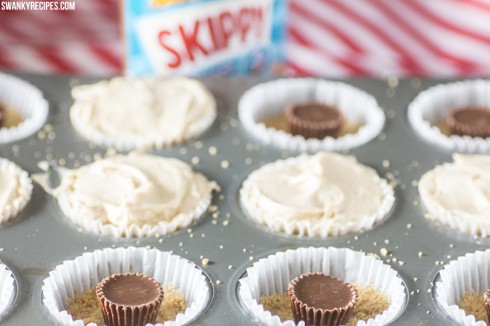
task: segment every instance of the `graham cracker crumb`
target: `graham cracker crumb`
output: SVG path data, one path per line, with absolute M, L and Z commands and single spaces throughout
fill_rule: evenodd
M 230 167 L 230 163 L 226 160 L 221 161 L 221 165 L 220 163 L 222 169 L 228 169 Z
M 82 293 L 75 292 L 75 298 L 69 298 L 69 304 L 66 311 L 71 314 L 74 320 L 82 319 L 85 325 L 93 322 L 99 325 L 104 325 L 103 319 L 99 304 L 95 292 L 95 288 L 91 288 Z M 173 289 L 172 285 L 168 284 L 164 290 L 164 299 L 160 307 L 157 318 L 157 323 L 163 323 L 169 320 L 175 320 L 177 314 L 185 312 L 187 305 L 184 295 L 180 293 L 177 289 Z
M 358 301 L 350 317 L 346 326 L 352 326 L 356 325 L 358 321 L 362 320 L 366 321 L 371 318 L 373 318 L 377 315 L 388 309 L 390 303 L 387 297 L 380 290 L 376 290 L 369 286 L 360 286 L 353 284 L 353 285 L 358 291 Z M 272 315 L 278 315 L 281 321 L 293 320 L 290 301 L 287 292 L 266 296 L 261 296 L 259 301 L 264 307 L 264 309 L 270 311 Z
M 386 96 L 389 97 L 394 97 L 396 93 L 396 90 L 393 88 L 388 88 L 386 91 Z M 388 111 L 387 113 L 387 117 L 391 119 L 393 118 L 392 116 L 388 114 Z
M 191 158 L 191 162 L 194 166 L 195 165 L 199 164 L 200 160 L 199 157 L 195 156 Z
M 388 255 L 388 250 L 385 248 L 381 248 L 380 251 L 381 256 L 382 256 L 384 257 Z
M 459 304 L 460 308 L 464 310 L 467 315 L 474 315 L 477 321 L 483 321 L 487 323 L 487 317 L 486 308 L 484 303 L 483 294 L 485 292 L 478 292 L 473 289 L 471 292 L 466 292 L 464 296 L 461 300 Z
M 287 292 L 283 292 L 267 296 L 261 296 L 259 299 L 259 303 L 263 305 L 264 309 L 271 312 L 272 315 L 277 315 L 282 322 L 289 320 L 293 320 L 293 317 L 291 309 L 291 303 Z
M 394 88 L 396 88 L 399 84 L 399 79 L 397 77 L 393 76 L 392 77 L 388 77 L 387 82 L 389 87 Z
M 212 146 L 208 148 L 208 151 L 211 156 L 216 156 L 218 152 L 217 148 L 214 146 Z
M 20 113 L 16 110 L 12 108 L 8 105 L 4 103 L 0 103 L 0 106 L 3 106 L 4 109 L 3 114 L 3 121 L 0 126 L 0 128 L 10 128 L 15 127 L 21 124 L 24 120 L 24 118 L 21 113 Z

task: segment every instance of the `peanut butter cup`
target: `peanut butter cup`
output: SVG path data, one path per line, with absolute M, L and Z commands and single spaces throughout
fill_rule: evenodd
M 465 135 L 473 137 L 480 137 L 485 138 L 490 137 L 490 108 L 478 107 L 464 107 L 456 109 L 448 113 L 446 117 L 446 122 L 451 133 L 457 135 Z
M 488 321 L 490 324 L 490 289 L 486 291 L 485 291 L 483 295 L 483 298 L 486 309 Z
M 351 285 L 329 275 L 318 273 L 309 273 L 298 276 L 289 283 L 288 290 L 295 323 L 304 320 L 306 325 L 312 325 L 333 326 L 346 324 L 349 317 L 354 307 L 357 302 L 358 296 L 357 290 Z
M 160 284 L 152 278 L 141 274 L 128 273 L 126 274 L 116 274 L 108 276 L 99 283 L 96 288 L 96 293 L 102 312 L 105 324 L 108 326 L 143 326 L 149 323 L 155 323 L 158 311 L 163 300 L 163 290 Z
M 306 138 L 313 138 L 322 139 L 327 136 L 336 137 L 342 126 L 343 120 L 341 112 L 336 107 L 316 102 L 309 102 L 311 103 L 298 104 L 294 104 L 287 107 L 285 113 L 286 119 L 289 125 L 291 133 L 294 135 L 300 135 Z

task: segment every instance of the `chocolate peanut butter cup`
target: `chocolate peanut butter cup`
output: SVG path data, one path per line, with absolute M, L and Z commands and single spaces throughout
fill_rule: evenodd
M 464 107 L 456 109 L 448 113 L 446 117 L 446 122 L 450 130 L 451 134 L 485 138 L 490 137 L 490 108 L 479 107 L 475 106 L 476 107 Z
M 320 273 L 309 273 L 298 276 L 289 283 L 288 290 L 295 323 L 297 324 L 301 320 L 305 321 L 305 325 L 317 325 L 328 326 L 345 325 L 354 307 L 357 302 L 358 296 L 357 290 L 351 285 L 331 276 Z
M 487 316 L 487 317 L 490 324 L 490 289 L 484 292 L 483 297 L 484 303 L 486 308 Z
M 343 121 L 343 117 L 340 111 L 336 107 L 314 102 L 299 104 L 294 104 L 287 107 L 285 113 L 286 119 L 289 125 L 291 133 L 294 135 L 300 135 L 306 138 L 313 138 L 322 139 L 328 136 L 336 137 L 341 128 Z
M 163 290 L 160 284 L 152 278 L 141 274 L 128 273 L 126 274 L 116 274 L 108 276 L 99 283 L 96 288 L 96 293 L 102 312 L 105 324 L 108 326 L 143 326 L 149 323 L 155 323 L 158 311 L 163 300 Z

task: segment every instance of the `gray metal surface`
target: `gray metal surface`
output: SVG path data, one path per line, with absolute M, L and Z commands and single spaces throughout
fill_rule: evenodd
M 214 298 L 209 308 L 194 324 L 198 325 L 255 324 L 254 320 L 240 309 L 236 295 L 236 281 L 253 261 L 277 251 L 305 246 L 333 246 L 378 253 L 383 247 L 391 254 L 381 258 L 397 270 L 408 286 L 409 300 L 405 311 L 393 325 L 448 325 L 452 324 L 435 305 L 431 291 L 433 279 L 444 263 L 466 253 L 489 247 L 489 239 L 476 239 L 433 224 L 424 218 L 424 211 L 418 203 L 417 190 L 411 183 L 440 162 L 451 161 L 451 154 L 425 142 L 411 130 L 406 118 L 406 108 L 411 99 L 420 91 L 441 81 L 417 80 L 400 80 L 398 87 L 390 88 L 385 80 L 350 80 L 344 81 L 374 95 L 389 117 L 382 135 L 369 143 L 350 151 L 361 162 L 373 167 L 383 176 L 388 172 L 393 173 L 398 181 L 396 189 L 396 206 L 389 219 L 372 230 L 361 234 L 323 240 L 304 239 L 273 234 L 249 221 L 238 206 L 237 195 L 240 184 L 249 173 L 264 163 L 298 154 L 285 152 L 260 144 L 243 130 L 236 118 L 237 101 L 243 92 L 260 80 L 254 79 L 224 79 L 214 78 L 204 80 L 219 102 L 219 117 L 211 129 L 196 142 L 155 152 L 159 155 L 176 157 L 191 164 L 193 157 L 199 157 L 199 163 L 193 167 L 220 184 L 224 196 L 216 195 L 212 202 L 219 206 L 219 217 L 214 220 L 209 212 L 200 223 L 190 229 L 160 239 L 113 239 L 78 231 L 63 215 L 56 202 L 36 184 L 32 199 L 25 210 L 13 221 L 0 228 L 0 259 L 14 271 L 18 285 L 17 295 L 11 310 L 0 322 L 6 325 L 49 325 L 54 323 L 41 302 L 41 282 L 56 265 L 98 248 L 125 246 L 151 246 L 163 250 L 170 250 L 200 265 L 202 257 L 209 259 L 211 263 L 203 268 L 214 283 Z M 74 82 L 92 82 L 96 79 L 17 74 L 41 89 L 50 103 L 49 121 L 55 134 L 54 139 L 41 139 L 36 135 L 12 144 L 0 145 L 0 156 L 12 160 L 30 173 L 40 172 L 36 165 L 38 161 L 48 159 L 58 160 L 65 159 L 67 167 L 90 162 L 94 153 L 105 153 L 107 149 L 92 146 L 78 135 L 68 121 L 68 111 L 71 104 L 70 84 Z M 211 145 L 219 152 L 214 156 L 207 151 Z M 229 161 L 229 168 L 223 169 L 220 163 L 224 160 Z

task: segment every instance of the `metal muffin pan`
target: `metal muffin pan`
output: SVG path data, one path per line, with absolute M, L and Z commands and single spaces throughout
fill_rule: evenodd
M 371 231 L 322 240 L 302 238 L 273 233 L 249 220 L 238 205 L 238 193 L 241 183 L 249 173 L 263 164 L 299 154 L 280 150 L 261 143 L 242 128 L 236 114 L 238 100 L 247 89 L 263 80 L 256 78 L 208 78 L 203 80 L 215 96 L 219 106 L 219 115 L 211 129 L 196 141 L 166 149 L 152 152 L 158 155 L 176 157 L 190 164 L 209 178 L 218 182 L 223 190 L 214 196 L 212 204 L 218 207 L 218 214 L 209 211 L 194 227 L 161 238 L 119 239 L 103 237 L 80 231 L 66 219 L 54 199 L 36 184 L 30 202 L 18 217 L 0 228 L 0 259 L 13 271 L 16 281 L 16 296 L 12 306 L 5 316 L 0 317 L 2 325 L 51 325 L 55 323 L 41 302 L 41 286 L 49 271 L 66 260 L 70 260 L 84 253 L 107 247 L 150 246 L 165 251 L 171 251 L 200 265 L 212 281 L 214 295 L 209 307 L 192 325 L 257 324 L 242 308 L 237 297 L 237 281 L 254 261 L 279 251 L 306 246 L 349 248 L 380 255 L 382 260 L 397 270 L 407 286 L 408 298 L 406 310 L 392 323 L 398 325 L 455 325 L 438 307 L 433 300 L 433 281 L 444 264 L 467 253 L 490 247 L 490 239 L 474 238 L 435 224 L 424 217 L 424 209 L 420 205 L 415 183 L 424 173 L 440 163 L 451 161 L 451 153 L 426 142 L 409 126 L 406 116 L 407 105 L 421 90 L 449 80 L 399 79 L 355 79 L 343 81 L 372 94 L 385 111 L 387 119 L 383 132 L 374 140 L 349 152 L 362 163 L 374 167 L 381 176 L 397 179 L 395 206 L 389 217 Z M 80 83 L 90 83 L 101 79 L 23 74 L 14 74 L 39 87 L 50 104 L 50 112 L 46 126 L 31 137 L 9 144 L 0 145 L 0 156 L 12 160 L 30 173 L 42 172 L 36 165 L 41 160 L 52 160 L 70 167 L 91 163 L 94 153 L 105 154 L 108 149 L 95 146 L 79 136 L 69 122 L 68 113 L 73 100 L 70 94 L 71 86 Z M 202 258 L 208 258 L 209 264 L 202 266 Z M 388 254 L 384 257 L 379 253 L 386 250 Z

